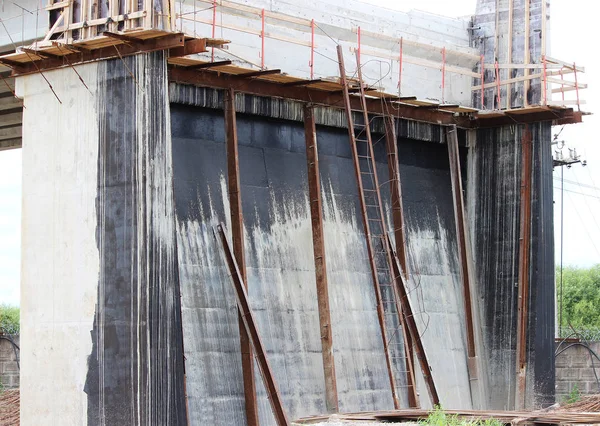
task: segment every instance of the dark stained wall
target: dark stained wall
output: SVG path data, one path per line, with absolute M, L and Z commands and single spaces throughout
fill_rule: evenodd
M 99 137 L 97 141 L 84 141 L 98 144 L 98 183 L 96 204 L 97 226 L 96 236 L 100 265 L 95 322 L 90 336 L 94 348 L 88 360 L 88 372 L 84 391 L 88 394 L 87 425 L 185 425 L 184 372 L 179 297 L 179 287 L 173 210 L 170 134 L 168 116 L 166 62 L 163 52 L 124 58 L 127 68 L 120 60 L 104 61 L 99 64 L 97 98 Z M 133 70 L 136 81 L 131 77 L 128 70 Z
M 482 304 L 481 308 L 490 385 L 490 408 L 509 409 L 514 408 L 516 330 L 519 253 L 521 167 L 521 150 L 522 126 L 508 126 L 503 128 L 477 131 L 475 144 L 471 149 L 469 160 L 469 207 L 473 232 L 474 259 Z M 554 326 L 554 260 L 551 138 L 551 123 L 540 123 L 530 126 L 533 142 L 532 215 L 530 293 L 528 339 L 528 364 L 527 393 L 529 406 L 548 406 L 554 401 L 554 360 L 553 356 Z
M 285 404 L 291 418 L 325 412 L 323 370 L 318 326 L 303 127 L 301 123 L 237 113 L 249 294 Z M 229 208 L 226 192 L 226 163 L 222 111 L 172 104 L 174 175 L 183 312 L 183 325 L 190 421 L 217 424 L 244 423 L 244 412 L 235 299 L 211 228 L 220 221 L 228 222 Z M 347 131 L 343 128 L 318 126 L 317 133 L 323 200 L 324 227 L 338 391 L 341 411 L 389 409 L 393 407 L 377 318 Z M 449 407 L 470 407 L 464 341 L 450 182 L 446 145 L 403 139 L 398 141 L 413 265 L 411 292 L 419 309 L 417 313 L 445 405 Z M 390 214 L 385 143 L 379 140 L 375 147 L 386 212 Z M 257 373 L 261 421 L 272 424 L 270 409 Z M 260 99 L 247 97 L 238 107 L 264 110 Z M 421 138 L 440 135 L 433 126 L 422 126 Z M 419 126 L 402 125 L 400 133 L 418 132 Z M 422 402 L 427 405 L 426 389 L 421 386 Z

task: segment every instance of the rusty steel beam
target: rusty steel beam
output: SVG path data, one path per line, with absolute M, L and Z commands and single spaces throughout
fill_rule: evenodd
M 476 354 L 475 332 L 472 301 L 473 274 L 471 269 L 470 250 L 470 242 L 464 204 L 459 148 L 457 130 L 456 126 L 449 126 L 445 129 L 446 143 L 447 141 L 453 201 L 460 270 L 462 281 L 465 318 L 467 353 L 467 365 L 470 384 L 472 405 L 480 405 L 481 401 L 477 353 Z
M 516 373 L 515 409 L 524 409 L 526 404 L 527 347 L 528 343 L 528 320 L 530 257 L 531 219 L 531 192 L 533 160 L 532 155 L 532 136 L 528 125 L 524 127 L 522 136 L 521 153 L 521 179 L 520 202 L 520 222 L 519 257 L 517 331 L 516 358 Z
M 316 105 L 343 108 L 343 90 L 331 92 L 297 84 L 288 85 L 268 80 L 246 79 L 241 75 L 218 73 L 205 70 L 188 70 L 183 67 L 170 66 L 169 71 L 169 80 L 177 83 L 222 89 L 233 87 L 236 91 L 259 96 L 285 98 Z M 475 114 L 456 115 L 452 112 L 438 109 L 430 109 L 399 103 L 394 103 L 392 108 L 382 103 L 380 99 L 368 98 L 366 102 L 369 113 L 383 116 L 391 114 L 394 118 L 425 122 L 440 125 L 448 125 L 455 124 L 460 128 L 474 128 L 497 127 L 518 122 L 560 121 L 561 124 L 580 122 L 581 118 L 574 115 L 572 109 L 545 111 L 522 114 L 518 117 L 505 115 L 491 117 Z M 351 96 L 350 101 L 353 110 L 361 110 L 360 97 Z
M 250 306 L 245 286 L 237 263 L 226 236 L 224 224 L 219 224 L 216 229 L 216 233 L 222 244 L 223 252 L 230 274 L 231 281 L 235 292 L 238 308 L 246 331 L 250 339 L 263 380 L 265 389 L 277 424 L 279 426 L 289 426 L 290 423 L 287 417 L 277 385 L 271 368 L 266 355 L 266 351 L 259 334 L 255 318 Z
M 326 406 L 328 413 L 338 413 L 338 399 L 333 348 L 326 264 L 323 223 L 321 191 L 315 120 L 312 106 L 307 104 L 304 108 L 304 121 L 309 193 L 313 243 L 316 282 L 323 364 L 324 369 Z
M 436 386 L 432 375 L 432 371 L 416 323 L 415 316 L 415 312 L 412 307 L 412 303 L 408 295 L 406 281 L 402 273 L 398 258 L 391 241 L 391 238 L 387 235 L 387 241 L 388 247 L 392 255 L 392 271 L 395 278 L 394 283 L 396 287 L 398 296 L 406 322 L 407 327 L 414 343 L 415 350 L 425 381 L 432 405 L 439 405 L 440 401 Z
M 236 91 L 259 96 L 263 96 L 285 98 L 318 105 L 329 106 L 342 109 L 344 103 L 342 88 L 337 92 L 330 92 L 305 86 L 289 86 L 271 81 L 257 79 L 249 80 L 242 76 L 198 70 L 187 70 L 182 67 L 169 67 L 169 81 L 206 87 L 225 89 L 233 87 Z M 419 121 L 443 124 L 452 124 L 456 121 L 453 113 L 433 110 L 421 110 L 412 106 L 399 104 L 390 109 L 394 116 Z M 367 104 L 370 112 L 383 115 L 388 113 L 388 108 L 384 107 L 379 99 L 367 99 Z M 350 101 L 353 109 L 361 110 L 360 98 L 351 96 Z M 470 119 L 463 117 L 455 117 L 461 122 L 468 123 Z
M 390 185 L 392 208 L 392 216 L 396 246 L 396 250 L 404 276 L 408 279 L 408 267 L 406 247 L 406 237 L 404 221 L 398 154 L 395 121 L 393 117 L 389 116 L 385 116 L 384 121 L 386 145 Z M 406 326 L 406 321 L 405 314 L 402 310 L 402 324 L 405 352 L 405 364 L 407 369 L 406 373 L 409 408 L 417 408 L 420 406 L 414 372 L 413 356 L 414 350 L 411 336 Z
M 228 178 L 228 188 L 232 229 L 233 248 L 241 279 L 247 290 L 247 280 L 244 250 L 244 231 L 241 196 L 237 132 L 235 102 L 235 92 L 231 89 L 226 92 L 224 103 L 224 114 L 226 141 Z M 243 320 L 240 315 L 239 319 L 240 333 L 240 343 L 245 402 L 247 426 L 259 426 L 254 368 L 253 355 L 249 337 L 243 324 Z

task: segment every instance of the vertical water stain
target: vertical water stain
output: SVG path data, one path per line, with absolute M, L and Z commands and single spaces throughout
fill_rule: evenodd
M 171 161 L 170 125 L 165 54 L 161 52 L 102 62 L 98 66 L 98 109 L 99 137 L 97 215 L 98 219 L 97 240 L 100 257 L 100 268 L 96 314 L 92 333 L 93 351 L 89 358 L 85 391 L 88 395 L 88 425 L 186 425 L 183 382 L 184 372 L 183 360 Z

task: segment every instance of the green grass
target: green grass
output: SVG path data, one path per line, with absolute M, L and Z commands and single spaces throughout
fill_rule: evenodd
M 20 326 L 20 311 L 19 307 L 2 304 L 0 307 L 0 334 L 14 335 L 19 334 Z
M 503 426 L 503 423 L 495 419 L 491 419 L 472 421 L 462 420 L 456 415 L 449 415 L 443 410 L 441 406 L 436 406 L 434 410 L 429 415 L 427 419 L 419 421 L 419 425 L 424 426 Z

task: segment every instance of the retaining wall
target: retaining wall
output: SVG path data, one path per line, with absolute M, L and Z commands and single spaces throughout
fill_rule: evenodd
M 566 396 L 576 388 L 582 394 L 596 394 L 600 393 L 600 387 L 597 377 L 600 377 L 600 361 L 593 356 L 588 349 L 583 346 L 575 344 L 564 343 L 560 349 L 567 349 L 556 357 L 555 363 L 556 369 L 556 398 L 557 402 L 561 402 Z M 600 342 L 593 342 L 588 345 L 596 354 L 600 354 Z
M 0 341 L 0 384 L 4 389 L 17 388 L 19 387 L 20 379 L 19 368 L 13 345 L 6 339 L 2 338 Z M 11 338 L 17 346 L 19 344 L 19 336 L 12 336 Z M 17 350 L 17 357 L 20 351 Z

